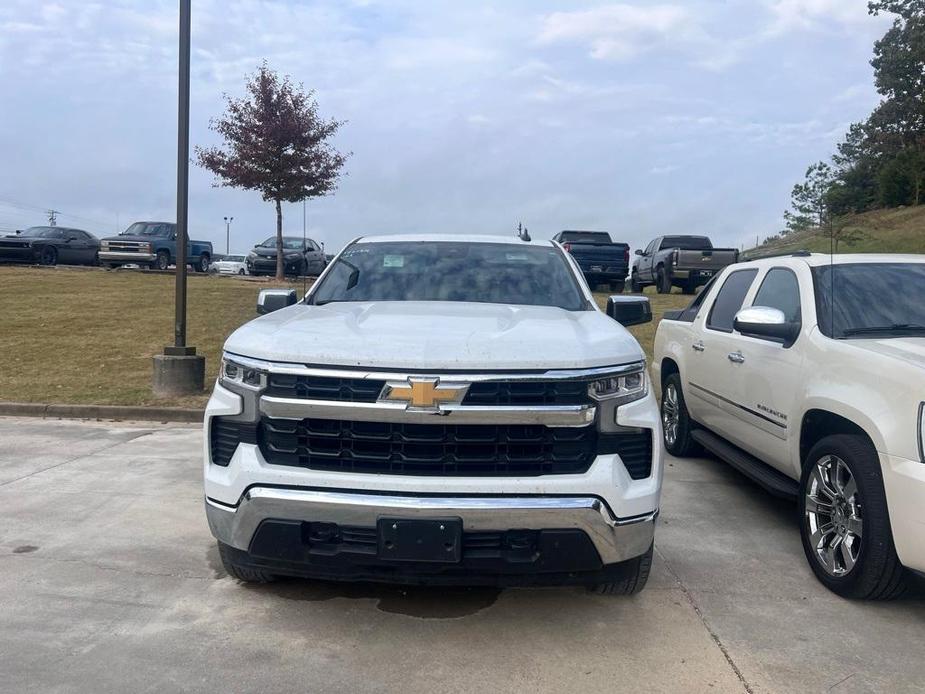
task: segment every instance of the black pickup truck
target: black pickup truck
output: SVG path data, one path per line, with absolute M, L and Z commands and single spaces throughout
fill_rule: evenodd
M 738 250 L 733 248 L 715 249 L 709 238 L 701 236 L 663 236 L 655 239 L 643 250 L 637 250 L 631 274 L 631 291 L 639 293 L 648 285 L 655 285 L 658 293 L 670 293 L 673 286 L 679 286 L 684 294 L 693 294 L 699 286 L 705 285 L 716 274 L 728 265 L 738 262 Z
M 575 259 L 592 290 L 600 283 L 607 283 L 613 293 L 622 293 L 629 270 L 629 245 L 625 243 L 614 243 L 607 232 L 591 231 L 564 230 L 554 236 L 553 240 L 559 242 Z

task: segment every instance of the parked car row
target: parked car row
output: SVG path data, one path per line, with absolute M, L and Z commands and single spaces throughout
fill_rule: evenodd
M 16 234 L 0 238 L 0 262 L 16 262 L 47 265 L 66 264 L 99 265 L 110 268 L 132 265 L 165 271 L 177 261 L 177 226 L 170 222 L 144 221 L 133 223 L 121 234 L 100 239 L 85 230 L 55 226 L 31 227 Z M 277 253 L 275 234 L 252 249 L 247 255 L 225 256 L 214 261 L 213 245 L 207 241 L 189 240 L 187 244 L 187 262 L 195 271 L 206 272 L 211 269 L 218 274 L 251 275 L 275 275 Z M 322 246 L 310 238 L 284 236 L 283 240 L 284 272 L 288 275 L 320 275 L 332 257 L 325 254 Z
M 666 236 L 655 238 L 644 250 L 636 249 L 636 258 L 630 267 L 629 244 L 613 241 L 608 233 L 597 231 L 566 231 L 557 232 L 553 239 L 571 254 L 592 290 L 605 283 L 612 292 L 623 293 L 628 275 L 633 293 L 641 293 L 644 287 L 654 285 L 659 293 L 669 293 L 676 285 L 686 294 L 692 294 L 726 266 L 738 261 L 738 250 L 731 248 L 714 249 L 709 238 L 701 236 Z
M 887 599 L 904 593 L 912 572 L 925 573 L 925 257 L 894 255 L 825 255 L 804 253 L 734 264 L 719 272 L 686 309 L 666 313 L 657 330 L 652 368 L 654 388 L 660 391 L 665 449 L 677 456 L 691 456 L 705 448 L 776 495 L 798 500 L 801 537 L 807 560 L 820 581 L 832 591 L 849 598 Z

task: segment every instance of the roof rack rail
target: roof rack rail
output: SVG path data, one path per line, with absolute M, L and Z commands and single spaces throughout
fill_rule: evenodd
M 742 262 L 747 262 L 772 258 L 783 257 L 808 257 L 812 255 L 811 251 L 803 249 L 803 250 L 774 252 L 762 255 L 745 258 Z

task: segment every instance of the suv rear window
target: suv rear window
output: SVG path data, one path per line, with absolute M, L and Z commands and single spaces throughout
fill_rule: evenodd
M 732 332 L 735 314 L 740 310 L 750 287 L 757 274 L 757 269 L 747 269 L 733 272 L 727 277 L 712 306 L 707 321 L 707 328 L 724 332 Z

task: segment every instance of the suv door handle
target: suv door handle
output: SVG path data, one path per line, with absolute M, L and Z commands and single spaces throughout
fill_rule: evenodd
M 745 357 L 742 353 L 737 351 L 738 352 L 729 353 L 727 356 L 730 361 L 734 363 L 745 363 Z
M 698 341 L 698 342 L 692 344 L 692 349 L 699 352 L 703 352 L 705 349 L 705 347 L 702 341 Z

